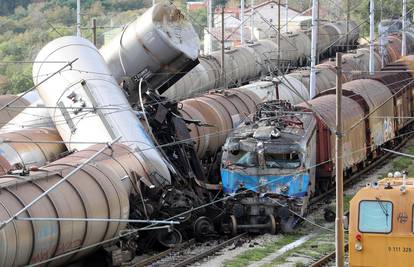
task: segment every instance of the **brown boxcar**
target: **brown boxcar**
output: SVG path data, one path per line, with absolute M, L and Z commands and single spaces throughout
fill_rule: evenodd
M 317 141 L 317 164 L 322 164 L 317 167 L 317 177 L 332 177 L 334 169 L 335 147 L 335 132 L 334 132 L 336 117 L 335 118 L 336 100 L 335 95 L 324 95 L 308 101 L 313 110 L 322 117 L 317 119 L 318 136 Z M 366 131 L 364 119 L 352 130 L 346 133 L 343 138 L 344 168 L 349 169 L 353 168 L 366 159 Z M 356 101 L 348 97 L 342 96 L 342 113 L 343 127 L 344 131 L 356 124 L 364 117 L 365 112 Z M 301 103 L 299 106 L 307 107 L 306 103 Z
M 394 106 L 392 98 L 391 99 L 392 94 L 388 87 L 387 87 L 378 81 L 369 79 L 360 79 L 358 80 L 352 81 L 343 85 L 343 89 L 351 91 L 362 96 L 365 100 L 369 107 L 370 112 L 374 111 L 368 118 L 369 122 L 371 151 L 375 150 L 379 146 L 395 137 L 395 130 L 393 122 L 394 110 Z
M 412 76 L 408 70 L 405 62 L 395 62 L 388 65 L 382 69 L 382 72 L 376 74 L 371 78 L 380 82 L 387 86 L 390 90 L 394 96 L 394 113 L 395 119 L 396 129 L 399 130 L 403 128 L 412 121 L 413 94 L 414 84 Z

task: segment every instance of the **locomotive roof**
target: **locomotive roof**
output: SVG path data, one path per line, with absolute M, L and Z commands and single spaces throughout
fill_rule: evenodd
M 302 147 L 306 147 L 307 137 L 306 139 L 307 134 L 312 127 L 310 127 L 314 118 L 312 113 L 298 111 L 297 113 L 293 112 L 282 116 L 286 116 L 286 120 L 279 121 L 281 120 L 274 121 L 275 118 L 268 118 L 254 122 L 247 122 L 235 129 L 231 135 L 229 141 L 232 142 L 237 142 L 240 144 L 240 148 L 246 151 L 254 151 L 258 142 L 261 141 L 265 144 L 265 151 L 274 153 L 278 152 L 280 153 L 289 152 L 293 150 L 298 150 Z

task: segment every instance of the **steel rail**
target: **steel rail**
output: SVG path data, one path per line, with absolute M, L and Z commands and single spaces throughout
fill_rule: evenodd
M 159 260 L 167 256 L 173 252 L 177 251 L 185 247 L 191 246 L 191 245 L 195 243 L 195 239 L 190 239 L 189 241 L 182 243 L 173 248 L 170 248 L 157 254 L 151 256 L 129 266 L 136 267 L 140 267 L 150 265 L 150 264 Z
M 323 267 L 325 266 L 334 259 L 335 259 L 336 253 L 335 251 L 332 252 L 326 255 L 310 265 L 309 267 Z M 346 253 L 348 250 L 348 244 L 345 244 L 344 248 Z
M 212 247 L 207 249 L 196 255 L 181 255 L 176 259 L 163 262 L 157 263 L 157 261 L 163 261 L 163 259 L 169 259 L 169 257 L 174 257 L 174 253 L 188 248 L 196 243 L 195 239 L 192 239 L 173 248 L 168 249 L 159 253 L 148 257 L 135 263 L 129 263 L 125 266 L 133 267 L 137 267 L 148 266 L 152 264 L 158 266 L 181 267 L 187 266 L 192 264 L 200 260 L 209 256 L 231 244 L 243 237 L 247 235 L 247 233 L 241 233 L 241 234 L 226 240 Z
M 176 264 L 172 265 L 174 267 L 183 267 L 189 265 L 198 261 L 216 252 L 238 240 L 248 234 L 245 232 L 241 234 L 240 234 L 221 243 L 199 254 L 186 259 Z

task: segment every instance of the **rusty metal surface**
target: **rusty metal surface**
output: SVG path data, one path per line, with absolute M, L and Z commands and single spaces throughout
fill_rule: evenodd
M 369 48 L 360 48 L 356 50 L 356 54 L 359 55 L 361 55 L 361 64 L 363 64 L 365 72 L 369 70 Z M 376 48 L 376 50 L 374 50 L 374 58 L 375 62 L 374 64 L 375 70 L 380 70 L 382 65 L 381 61 L 381 57 L 379 53 Z
M 261 102 L 260 98 L 250 90 L 230 89 L 225 91 L 213 91 L 202 96 L 182 101 L 181 113 L 184 118 L 191 120 L 200 121 L 205 125 L 199 126 L 190 123 L 190 136 L 195 142 L 196 150 L 199 157 L 202 158 L 208 153 L 216 153 L 224 143 L 228 135 L 240 122 L 244 118 L 252 114 L 256 111 L 256 105 Z
M 67 150 L 63 143 L 52 143 L 55 142 L 62 141 L 59 134 L 56 129 L 44 128 L 40 128 L 38 129 L 32 129 L 0 134 L 0 139 L 2 142 L 0 145 L 0 175 L 3 175 L 12 170 L 27 169 L 34 167 L 41 167 L 47 163 L 57 159 L 60 154 Z
M 388 62 L 393 62 L 399 59 L 401 56 L 402 42 L 399 36 L 393 35 L 391 36 L 387 36 L 386 39 L 388 40 L 388 44 L 386 47 L 388 55 Z
M 372 78 L 379 81 L 389 88 L 393 95 L 395 95 L 394 100 L 394 106 L 395 116 L 397 117 L 396 121 L 398 125 L 398 129 L 405 127 L 411 120 L 412 112 L 411 112 L 413 104 L 412 91 L 414 89 L 414 85 L 413 78 L 410 72 L 408 71 L 409 65 L 402 61 L 400 61 L 390 64 L 383 68 L 383 71 L 375 74 Z
M 114 38 L 107 44 L 100 51 L 115 79 L 119 82 L 123 80 L 125 76 L 137 81 L 143 76 L 148 83 L 142 84 L 144 88 L 148 87 L 154 89 L 158 89 L 162 88 L 161 92 L 166 90 L 169 86 L 171 81 L 175 76 L 182 77 L 189 66 L 193 66 L 196 62 L 199 51 L 198 42 L 199 44 L 198 36 L 191 24 L 175 6 L 171 5 L 158 3 L 149 9 L 134 21 L 130 23 Z
M 190 135 L 191 139 L 195 142 L 195 149 L 197 152 L 198 157 L 202 157 L 206 152 L 209 145 L 210 140 L 209 136 L 211 132 L 211 127 L 202 127 L 197 126 L 193 123 L 188 125 L 190 131 Z M 182 103 L 183 105 L 181 111 L 180 109 L 181 114 L 185 119 L 194 121 L 194 120 L 198 121 L 202 121 L 204 119 L 201 113 L 196 109 L 189 105 Z
M 255 78 L 259 76 L 261 70 L 256 67 L 256 64 L 252 64 L 256 59 L 254 54 L 251 48 L 247 47 L 240 46 L 225 52 L 229 57 L 230 61 L 226 61 L 226 64 L 229 64 L 230 70 L 232 74 L 230 77 L 232 77 L 233 81 L 227 81 L 233 84 L 239 86 L 244 82 Z
M 330 52 L 334 51 L 335 49 L 335 47 L 339 41 L 337 41 L 340 37 L 340 30 L 337 25 L 336 25 L 333 23 L 323 23 L 323 24 L 319 26 L 324 29 L 328 34 L 329 42 L 330 44 L 334 44 L 330 49 L 329 47 Z M 341 43 L 342 45 L 342 42 Z
M 353 81 L 343 84 L 343 90 L 349 90 L 362 96 L 368 104 L 370 112 L 376 110 L 369 117 L 369 125 L 372 145 L 371 150 L 376 150 L 374 149 L 395 137 L 395 132 L 393 118 L 388 117 L 394 115 L 394 105 L 392 99 L 387 101 L 392 95 L 390 90 L 384 85 L 376 80 L 366 79 L 361 79 Z
M 6 107 L 2 110 L 0 112 L 0 128 L 4 126 L 8 122 L 21 112 L 24 108 L 30 104 L 28 101 L 23 98 L 20 98 L 15 102 L 8 107 Z M 0 108 L 1 108 L 6 105 L 11 101 L 17 98 L 19 96 L 13 95 L 0 95 Z
M 323 64 L 319 64 L 318 66 L 317 64 L 316 81 L 316 85 L 317 93 L 318 93 L 333 87 L 335 84 L 336 75 L 331 66 L 327 67 Z M 290 77 L 292 77 L 296 79 L 302 83 L 306 89 L 307 91 L 310 85 L 310 71 L 308 70 L 301 70 L 299 71 L 295 71 L 285 76 Z M 298 102 L 299 103 L 302 101 Z
M 23 217 L 98 218 L 125 219 L 129 217 L 129 206 L 128 193 L 122 180 L 134 171 L 141 175 L 143 171 L 137 160 L 125 145 L 113 145 L 112 149 L 108 149 L 99 158 L 88 164 L 26 211 Z M 14 221 L 0 230 L 0 266 L 19 266 L 37 262 L 114 237 L 125 227 L 125 223 L 115 222 L 53 221 Z M 5 220 L 54 184 L 101 148 L 99 144 L 85 151 L 75 153 L 46 166 L 37 172 L 32 172 L 26 177 L 8 175 L 0 177 L 0 221 Z M 90 253 L 93 249 L 80 252 L 53 262 L 52 266 L 61 265 L 70 260 L 74 260 Z
M 343 96 L 342 99 L 343 106 L 342 111 L 343 128 L 346 133 L 343 138 L 344 150 L 344 167 L 349 168 L 362 161 L 366 158 L 365 142 L 366 138 L 365 133 L 365 121 L 363 121 L 349 133 L 347 130 L 363 118 L 364 112 L 358 103 L 350 98 Z M 309 102 L 312 106 L 323 118 L 323 122 L 327 125 L 329 129 L 334 129 L 336 120 L 335 114 L 336 102 L 335 95 L 326 95 L 310 100 Z M 330 147 L 330 159 L 334 160 L 335 152 L 335 133 L 331 131 L 330 134 L 330 142 L 324 142 L 325 145 Z M 308 107 L 303 103 L 298 106 Z M 323 129 L 319 129 L 319 131 L 324 131 Z

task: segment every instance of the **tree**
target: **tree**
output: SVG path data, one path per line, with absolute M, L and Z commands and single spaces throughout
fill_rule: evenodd
M 207 23 L 207 12 L 205 8 L 201 8 L 190 12 L 189 16 L 190 15 L 193 21 L 192 22 L 193 26 L 195 30 L 199 36 L 200 39 L 202 39 L 204 34 L 204 27 L 206 27 Z

